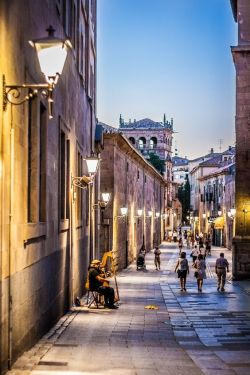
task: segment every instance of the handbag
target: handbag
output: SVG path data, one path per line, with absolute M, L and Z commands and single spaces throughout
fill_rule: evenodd
M 194 277 L 196 277 L 197 279 L 198 275 L 198 271 L 195 271 L 194 273 Z

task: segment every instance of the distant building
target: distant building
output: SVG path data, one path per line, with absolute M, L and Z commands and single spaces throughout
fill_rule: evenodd
M 187 158 L 183 158 L 178 156 L 174 156 L 173 158 L 172 156 L 172 165 L 173 165 L 172 169 L 173 177 L 173 181 L 178 184 L 181 185 L 186 181 L 184 180 L 188 177 L 189 169 L 189 161 Z
M 223 246 L 232 247 L 232 240 L 234 229 L 235 190 L 234 186 L 235 176 L 235 148 L 230 146 L 227 150 L 221 153 L 211 153 L 196 159 L 195 166 L 190 172 L 190 193 L 192 220 L 194 231 L 198 233 L 201 232 L 212 237 L 213 244 L 217 246 Z M 199 163 L 197 164 L 198 159 Z
M 172 163 L 171 158 L 172 150 L 173 118 L 170 122 L 166 120 L 166 116 L 164 114 L 163 122 L 156 122 L 152 120 L 147 118 L 137 121 L 136 120 L 127 122 L 124 121 L 120 115 L 119 124 L 119 130 L 127 137 L 134 147 L 138 149 L 146 159 L 148 158 L 150 153 L 153 153 L 159 156 L 159 158 L 165 162 L 165 168 L 164 177 L 167 181 L 171 181 L 172 171 Z
M 152 153 L 158 156 L 165 164 L 165 171 L 163 175 L 166 182 L 167 182 L 165 195 L 166 197 L 166 214 L 167 218 L 166 223 L 166 231 L 172 229 L 174 225 L 173 220 L 174 215 L 173 206 L 173 197 L 176 196 L 176 186 L 173 186 L 172 181 L 172 154 L 173 132 L 173 118 L 170 121 L 166 120 L 166 115 L 164 114 L 162 122 L 156 122 L 147 118 L 137 121 L 135 120 L 127 122 L 120 116 L 119 123 L 119 131 L 123 133 L 137 150 L 147 159 L 149 158 L 149 154 Z
M 166 183 L 162 175 L 143 157 L 139 151 L 135 149 L 125 136 L 114 128 L 102 123 L 104 131 L 103 138 L 103 150 L 101 151 L 102 167 L 100 170 L 100 188 L 101 192 L 110 192 L 112 195 L 112 201 L 107 207 L 101 215 L 100 230 L 101 234 L 100 249 L 101 253 L 111 249 L 113 250 L 115 264 L 118 269 L 122 269 L 132 262 L 137 256 L 141 247 L 145 246 L 146 251 L 150 250 L 155 246 L 160 244 L 164 238 L 165 216 L 165 204 L 164 200 Z M 126 216 L 122 217 L 121 210 L 122 207 L 126 207 L 128 211 Z

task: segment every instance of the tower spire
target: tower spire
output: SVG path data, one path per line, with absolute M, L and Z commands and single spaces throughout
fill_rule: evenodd
M 121 127 L 123 123 L 122 115 L 120 113 L 119 122 L 119 127 Z
M 163 124 L 166 125 L 166 114 L 164 112 L 163 120 Z

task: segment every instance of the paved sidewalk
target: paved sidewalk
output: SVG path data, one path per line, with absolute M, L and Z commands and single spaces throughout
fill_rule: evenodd
M 250 373 L 250 295 L 237 283 L 229 282 L 225 293 L 217 293 L 213 270 L 213 266 L 217 253 L 222 249 L 214 249 L 208 260 L 208 277 L 205 281 L 203 294 L 197 292 L 196 281 L 191 270 L 187 285 L 188 289 L 187 293 L 180 292 L 177 276 L 173 272 L 178 254 L 176 244 L 164 243 L 161 247 L 162 271 L 155 271 L 152 252 L 146 255 L 147 271 L 136 271 L 135 264 L 120 273 L 118 279 L 121 302 L 120 308 L 116 310 L 76 308 L 62 318 L 54 328 L 29 351 L 24 354 L 15 364 L 9 375 L 17 374 L 52 375 L 66 374 L 139 375 L 154 375 L 158 374 L 175 375 L 218 375 L 246 375 Z M 159 308 L 155 310 L 144 309 L 148 305 L 154 305 Z

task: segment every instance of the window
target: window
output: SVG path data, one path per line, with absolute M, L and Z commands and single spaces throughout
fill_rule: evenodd
M 71 40 L 73 48 L 76 48 L 77 32 L 77 3 L 73 0 L 63 0 L 63 7 L 62 5 L 63 11 L 63 18 L 62 16 L 63 21 L 63 25 L 65 33 Z
M 37 124 L 35 120 L 36 118 L 36 112 L 37 100 L 30 99 L 28 105 L 28 156 L 27 158 L 28 166 L 27 203 L 27 222 L 36 222 L 37 220 L 36 216 L 37 200 L 37 171 L 38 167 L 37 154 Z
M 135 138 L 133 137 L 129 137 L 129 141 L 134 145 L 135 145 Z
M 60 161 L 59 159 L 60 165 L 60 181 L 59 186 L 60 190 L 59 193 L 60 215 L 60 220 L 64 220 L 69 218 L 69 172 L 70 150 L 70 145 L 69 140 L 66 139 L 66 137 L 65 133 L 61 130 L 60 135 Z
M 47 143 L 46 145 L 47 135 L 47 114 L 45 106 L 41 103 L 40 104 L 40 135 L 39 139 L 40 143 L 39 170 L 39 221 L 44 222 L 46 221 L 46 167 L 46 149 Z
M 28 145 L 27 166 L 28 171 L 27 176 L 27 221 L 31 223 L 44 222 L 46 221 L 46 153 L 47 131 L 47 115 L 46 108 L 39 100 L 31 99 L 28 104 L 28 128 L 27 141 Z
M 157 143 L 157 141 L 156 137 L 152 137 L 150 140 L 150 148 L 153 149 L 156 147 Z
M 139 148 L 139 149 L 143 149 L 146 145 L 146 139 L 143 137 L 139 138 L 138 144 Z

